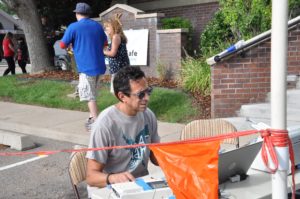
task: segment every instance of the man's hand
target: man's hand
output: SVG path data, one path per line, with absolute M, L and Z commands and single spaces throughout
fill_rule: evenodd
M 114 174 L 110 174 L 107 180 L 107 173 L 103 173 L 103 170 L 105 165 L 100 163 L 93 159 L 88 159 L 87 166 L 87 174 L 86 181 L 90 186 L 101 187 L 101 188 L 106 186 L 107 185 L 107 181 L 111 184 L 116 183 L 133 181 L 135 180 L 134 176 L 129 172 L 123 172 Z
M 108 182 L 109 180 L 110 184 L 119 183 L 124 182 L 135 181 L 135 179 L 133 175 L 129 172 L 124 172 L 120 173 L 112 174 L 109 176 Z

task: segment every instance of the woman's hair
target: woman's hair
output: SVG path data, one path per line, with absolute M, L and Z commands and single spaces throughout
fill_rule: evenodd
M 7 32 L 5 36 L 5 38 L 13 39 L 11 38 L 13 38 L 13 34 L 11 32 Z
M 124 33 L 122 27 L 122 23 L 120 21 L 121 14 L 117 14 L 116 13 L 115 18 L 106 20 L 104 23 L 104 27 L 105 26 L 111 25 L 112 29 L 112 34 L 111 32 L 110 38 L 112 38 L 114 34 L 119 34 L 121 38 L 122 41 L 126 43 L 127 43 L 127 38 Z

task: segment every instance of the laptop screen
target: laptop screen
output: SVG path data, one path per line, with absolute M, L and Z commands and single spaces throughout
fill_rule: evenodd
M 229 180 L 229 177 L 239 174 L 239 175 L 246 174 L 262 145 L 262 142 L 258 142 L 253 144 L 252 144 L 233 150 L 219 154 L 218 172 L 219 178 L 219 184 L 221 184 Z

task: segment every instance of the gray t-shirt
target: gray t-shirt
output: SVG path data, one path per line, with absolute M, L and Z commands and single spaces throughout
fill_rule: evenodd
M 144 112 L 140 112 L 135 116 L 129 116 L 117 109 L 115 105 L 113 105 L 104 110 L 98 117 L 94 125 L 93 131 L 90 138 L 89 148 L 95 148 L 111 146 L 118 146 L 148 143 L 156 143 L 160 141 L 157 131 L 157 121 L 153 112 L 147 108 Z M 105 165 L 104 172 L 109 173 L 117 173 L 127 171 L 131 172 L 133 176 L 138 177 L 143 176 L 148 174 L 148 169 L 147 169 L 150 151 L 148 147 L 137 147 L 139 148 L 123 149 L 117 149 L 98 151 L 88 151 L 86 157 L 90 159 L 94 159 L 99 162 Z

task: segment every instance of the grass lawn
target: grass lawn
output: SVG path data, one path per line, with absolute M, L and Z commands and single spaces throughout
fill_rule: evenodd
M 44 80 L 38 79 L 18 79 L 18 75 L 16 76 L 12 76 L 0 77 L 0 100 L 5 101 L 14 102 L 22 104 L 26 104 L 57 108 L 72 110 L 87 111 L 87 107 L 85 102 L 80 102 L 78 98 L 76 99 L 67 97 L 67 95 L 74 92 L 74 87 L 69 82 L 63 81 Z M 166 122 L 176 122 L 185 123 L 191 120 L 196 116 L 199 115 L 199 110 L 193 106 L 193 100 L 191 96 L 177 89 L 171 89 L 155 87 L 152 95 L 151 96 L 149 106 L 156 115 L 158 120 Z M 118 101 L 109 91 L 109 83 L 101 83 L 101 86 L 99 90 L 99 94 L 97 101 L 99 109 L 102 110 Z

